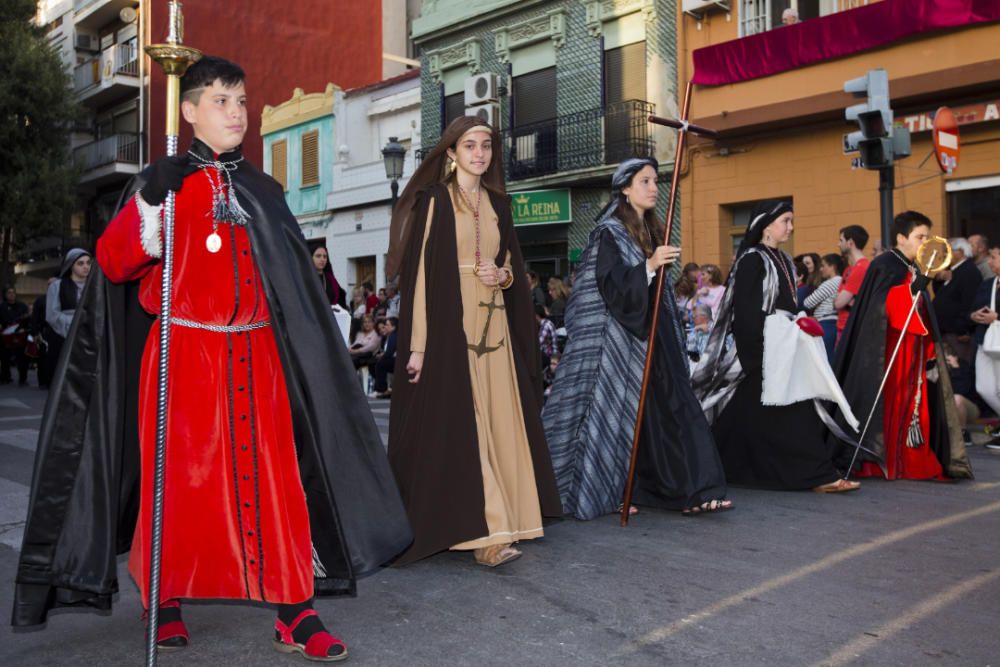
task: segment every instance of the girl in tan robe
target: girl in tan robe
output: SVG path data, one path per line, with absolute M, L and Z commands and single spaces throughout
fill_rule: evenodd
M 409 354 L 400 358 L 394 378 L 392 420 L 390 424 L 390 457 L 417 536 L 413 548 L 402 559 L 403 563 L 441 549 L 473 550 L 477 562 L 493 567 L 521 556 L 513 543 L 543 536 L 542 514 L 559 514 L 551 465 L 540 426 L 535 377 L 538 364 L 517 362 L 528 353 L 519 342 L 534 336 L 533 322 L 512 332 L 511 319 L 531 304 L 524 273 L 514 268 L 520 261 L 506 199 L 483 184 L 483 176 L 492 164 L 494 133 L 490 127 L 464 121 L 467 126 L 445 134 L 455 136 L 446 147 L 445 182 L 428 189 L 413 214 L 406 257 L 402 261 L 402 286 L 410 306 L 401 312 L 401 328 L 410 330 L 398 341 Z M 474 474 L 463 466 L 475 466 L 477 488 L 456 491 L 428 488 L 429 480 L 413 467 L 426 464 L 426 457 L 442 457 L 431 475 L 442 475 L 436 486 L 452 486 L 462 474 Z M 467 527 L 451 532 L 436 523 L 449 520 L 447 512 L 479 514 Z M 458 427 L 441 434 L 439 420 L 460 422 Z M 441 393 L 435 401 L 415 399 L 417 394 Z M 441 467 L 464 467 L 460 474 L 442 473 Z M 424 545 L 422 532 L 434 534 L 433 545 Z M 465 359 L 465 368 L 457 369 L 458 355 Z M 400 384 L 406 397 L 397 406 Z M 459 304 L 435 304 L 455 297 Z M 447 288 L 435 287 L 441 280 L 448 282 Z

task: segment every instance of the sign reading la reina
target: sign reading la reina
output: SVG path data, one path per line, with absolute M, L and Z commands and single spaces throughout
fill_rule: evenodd
M 525 225 L 566 223 L 571 222 L 571 198 L 569 189 L 553 189 L 549 190 L 526 191 L 511 193 L 512 200 L 513 220 L 515 225 Z

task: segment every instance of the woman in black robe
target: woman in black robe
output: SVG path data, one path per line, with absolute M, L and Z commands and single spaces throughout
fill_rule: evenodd
M 764 201 L 755 207 L 739 250 L 708 346 L 693 375 L 695 390 L 713 425 L 713 431 L 729 483 L 762 488 L 792 490 L 813 489 L 819 492 L 843 492 L 859 488 L 859 483 L 841 479 L 833 464 L 833 450 L 824 439 L 825 429 L 812 400 L 780 406 L 762 404 L 765 318 L 778 310 L 796 313 L 795 273 L 791 258 L 777 247 L 791 235 L 794 217 L 790 203 L 783 201 Z M 734 346 L 726 339 L 731 333 Z

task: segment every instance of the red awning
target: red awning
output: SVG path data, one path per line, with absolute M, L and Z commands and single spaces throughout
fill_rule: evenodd
M 695 72 L 692 82 L 702 85 L 722 85 L 758 78 L 884 46 L 913 35 L 995 21 L 1000 21 L 1000 0 L 884 0 L 871 4 L 707 47 L 696 49 L 693 53 Z

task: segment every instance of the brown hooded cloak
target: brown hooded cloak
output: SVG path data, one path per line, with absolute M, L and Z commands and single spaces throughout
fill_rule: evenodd
M 413 544 L 396 563 L 409 563 L 458 544 L 486 536 L 489 532 L 484 512 L 485 500 L 466 335 L 464 329 L 454 212 L 448 188 L 442 181 L 447 149 L 472 127 L 483 123 L 472 117 L 453 121 L 438 144 L 424 160 L 400 200 L 394 222 L 389 266 L 400 269 L 401 307 L 388 454 L 416 537 Z M 541 367 L 530 291 L 514 229 L 509 199 L 504 192 L 499 150 L 494 152 L 494 159 L 482 181 L 498 220 L 501 245 L 494 261 L 503 267 L 509 251 L 514 284 L 502 292 L 517 385 L 542 516 L 561 516 L 561 507 L 540 417 L 541 397 Z M 422 250 L 424 254 L 427 332 L 425 360 L 419 384 L 410 384 L 406 369 L 410 356 L 414 297 Z M 431 202 L 434 206 L 431 228 L 423 249 L 424 234 Z M 494 130 L 494 146 L 500 146 Z

